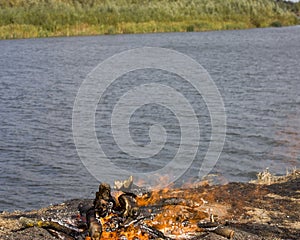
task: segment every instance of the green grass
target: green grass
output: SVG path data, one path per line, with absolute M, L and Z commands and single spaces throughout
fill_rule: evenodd
M 294 25 L 298 23 L 295 11 L 283 3 L 277 3 L 271 0 L 0 0 L 0 39 L 57 36 L 91 35 L 102 34 L 135 33 L 160 32 L 173 32 L 200 31 L 230 29 L 240 29 L 256 27 L 281 26 Z

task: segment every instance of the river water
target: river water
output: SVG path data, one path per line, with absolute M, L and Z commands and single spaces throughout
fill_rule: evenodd
M 285 173 L 287 169 L 300 166 L 300 27 L 258 29 L 235 31 L 221 31 L 194 33 L 173 33 L 59 38 L 15 40 L 4 40 L 0 42 L 0 210 L 27 209 L 37 208 L 73 198 L 93 198 L 99 181 L 90 174 L 79 158 L 74 142 L 72 128 L 72 114 L 74 102 L 80 86 L 88 74 L 102 61 L 122 51 L 142 47 L 159 47 L 175 50 L 188 56 L 200 63 L 208 72 L 216 85 L 224 102 L 227 124 L 225 144 L 218 161 L 212 171 L 220 183 L 231 181 L 248 181 L 255 178 L 256 173 L 269 167 L 270 171 L 279 174 Z M 163 124 L 169 137 L 165 148 L 157 155 L 147 160 L 132 159 L 115 147 L 108 124 L 103 108 L 98 106 L 96 116 L 96 130 L 99 141 L 103 142 L 110 155 L 113 163 L 131 172 L 148 172 L 159 169 L 172 160 L 180 143 L 180 127 L 175 115 L 170 111 L 158 105 L 151 104 L 139 109 L 132 118 L 138 128 L 132 131 L 133 139 L 141 146 L 149 144 L 149 125 L 158 122 Z M 131 88 L 133 83 L 161 82 L 170 85 L 187 96 L 191 94 L 189 85 L 177 85 L 179 76 L 163 71 L 146 69 L 129 73 L 117 80 L 115 85 L 106 92 L 106 98 L 98 104 L 110 105 Z M 207 107 L 203 101 L 190 97 L 196 110 L 200 112 L 198 119 L 200 123 L 201 139 L 195 161 L 182 179 L 193 179 L 208 146 L 212 127 Z

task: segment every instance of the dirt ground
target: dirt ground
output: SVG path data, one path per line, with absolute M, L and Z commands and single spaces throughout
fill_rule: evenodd
M 300 239 L 300 170 L 295 170 L 289 175 L 282 177 L 276 177 L 270 174 L 268 171 L 258 174 L 258 180 L 251 183 L 229 183 L 225 185 L 211 185 L 204 183 L 184 189 L 169 189 L 157 192 L 148 199 L 140 199 L 141 206 L 151 204 L 152 206 L 160 205 L 159 212 L 155 218 L 145 222 L 148 224 L 161 223 L 154 226 L 162 231 L 169 234 L 169 238 L 164 239 L 207 239 L 221 240 L 227 238 L 214 232 L 201 229 L 200 225 L 186 227 L 186 231 L 184 232 L 185 226 L 180 227 L 180 231 L 181 237 L 174 232 L 165 230 L 169 227 L 167 224 L 175 225 L 175 221 L 189 220 L 191 224 L 193 221 L 201 223 L 211 221 L 211 215 L 222 227 L 234 231 L 233 239 L 245 240 L 268 239 L 272 240 L 281 239 Z M 76 239 L 85 239 L 85 235 L 73 237 L 48 230 L 42 227 L 37 226 L 24 228 L 24 218 L 35 220 L 59 219 L 57 220 L 68 219 L 68 224 L 75 224 L 78 213 L 78 206 L 80 202 L 87 205 L 93 204 L 91 199 L 78 199 L 68 201 L 64 203 L 37 210 L 25 212 L 18 211 L 12 212 L 4 212 L 0 214 L 0 240 L 7 240 L 20 239 L 25 240 Z M 122 239 L 117 237 L 102 237 L 102 239 Z M 164 226 L 161 222 L 165 219 L 169 220 Z M 151 239 L 162 239 L 164 238 L 148 238 Z M 156 195 L 160 197 L 155 198 Z

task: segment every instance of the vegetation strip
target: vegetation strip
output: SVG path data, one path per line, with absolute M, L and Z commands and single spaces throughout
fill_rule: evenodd
M 299 16 L 300 3 L 289 3 L 281 1 L 267 0 L 153 0 L 149 1 L 143 0 L 0 0 L 0 39 L 39 37 L 68 36 L 86 35 L 109 34 L 132 33 L 167 32 L 176 32 L 199 31 L 233 29 L 243 29 L 257 27 L 266 27 L 271 26 L 278 27 L 282 26 L 295 25 L 299 23 Z

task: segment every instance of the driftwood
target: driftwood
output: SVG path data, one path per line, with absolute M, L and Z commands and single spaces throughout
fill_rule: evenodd
M 300 222 L 299 218 L 300 200 L 300 172 L 296 170 L 285 177 L 274 177 L 267 171 L 259 174 L 257 182 L 249 183 L 231 183 L 224 185 L 212 186 L 205 182 L 182 189 L 164 189 L 137 196 L 132 193 L 122 193 L 114 194 L 108 185 L 101 184 L 94 200 L 72 200 L 62 204 L 30 212 L 0 213 L 0 239 L 42 239 L 46 240 L 51 239 L 83 240 L 88 239 L 133 239 L 137 240 L 154 239 L 235 239 L 239 240 L 246 239 L 300 239 Z M 118 183 L 124 191 L 128 191 L 132 184 L 129 179 L 126 184 Z

